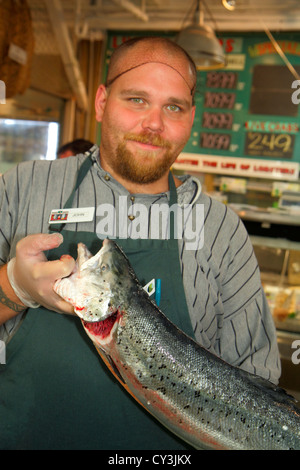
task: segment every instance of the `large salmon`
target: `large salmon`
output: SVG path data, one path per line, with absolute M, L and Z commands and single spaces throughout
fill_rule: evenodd
M 72 275 L 56 282 L 54 290 L 74 306 L 75 313 L 81 318 L 85 330 L 93 342 L 101 356 L 127 390 L 156 418 L 175 434 L 196 448 L 217 449 L 300 449 L 300 410 L 286 393 L 267 381 L 228 364 L 202 347 L 172 324 L 149 297 L 139 282 L 125 255 L 115 242 L 105 240 L 102 249 L 93 257 L 82 243 L 78 245 L 77 267 Z

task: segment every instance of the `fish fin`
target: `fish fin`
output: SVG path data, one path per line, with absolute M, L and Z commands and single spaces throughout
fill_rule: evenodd
M 115 376 L 117 380 L 119 380 L 122 384 L 124 387 L 126 384 L 126 383 L 123 378 L 119 371 L 119 370 L 116 365 L 112 358 L 104 351 L 95 345 L 96 348 L 101 358 L 114 376 Z
M 149 410 L 134 394 L 130 389 L 121 375 L 115 363 L 109 355 L 107 355 L 105 351 L 104 351 L 100 348 L 94 343 L 94 345 L 98 353 L 103 361 L 110 371 L 121 384 L 128 393 L 133 397 L 135 401 L 147 411 L 149 412 Z

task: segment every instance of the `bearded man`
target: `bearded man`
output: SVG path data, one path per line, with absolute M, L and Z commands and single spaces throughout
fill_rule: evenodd
M 239 218 L 224 205 L 204 194 L 199 181 L 187 175 L 177 178 L 172 175 L 170 168 L 190 138 L 195 112 L 194 99 L 197 75 L 194 63 L 184 50 L 166 38 L 146 37 L 129 40 L 112 54 L 106 84 L 100 84 L 95 100 L 96 118 L 101 124 L 100 152 L 96 145 L 86 154 L 61 160 L 25 162 L 3 175 L 0 181 L 0 340 L 6 344 L 6 365 L 0 365 L 0 449 L 187 449 L 187 445 L 164 429 L 127 395 L 98 359 L 97 353 L 84 333 L 78 318 L 72 315 L 74 308 L 53 291 L 54 281 L 70 274 L 74 268 L 77 242 L 84 242 L 93 254 L 98 250 L 107 234 L 97 229 L 103 206 L 115 208 L 115 237 L 129 258 L 140 280 L 146 283 L 156 278 L 161 280 L 160 308 L 171 320 L 203 346 L 230 363 L 277 383 L 280 375 L 280 366 L 275 330 L 260 280 L 259 270 L 248 235 Z M 154 209 L 158 204 L 190 208 L 188 219 L 184 221 L 180 235 L 175 237 L 171 226 L 166 232 L 158 219 L 158 237 L 136 237 L 136 213 L 133 209 L 140 205 L 147 209 L 148 221 L 153 223 Z M 203 208 L 204 217 L 199 229 L 193 249 L 187 247 L 187 223 L 196 216 L 199 205 Z M 68 210 L 79 208 L 84 215 L 83 219 L 57 224 L 58 210 L 67 214 Z M 125 229 L 127 236 L 117 236 Z

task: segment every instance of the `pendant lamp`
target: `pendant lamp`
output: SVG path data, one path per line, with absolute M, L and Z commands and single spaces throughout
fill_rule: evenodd
M 194 61 L 198 70 L 207 70 L 223 68 L 226 64 L 226 58 L 223 49 L 212 28 L 208 26 L 204 25 L 203 17 L 204 17 L 202 5 L 200 0 L 197 0 L 197 5 L 192 24 L 179 32 L 175 41 L 184 49 L 187 51 Z
M 222 3 L 225 8 L 230 11 L 233 11 L 235 9 L 236 5 L 236 0 L 222 0 Z

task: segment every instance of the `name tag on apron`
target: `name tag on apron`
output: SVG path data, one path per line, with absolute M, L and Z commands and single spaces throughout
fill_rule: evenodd
M 83 222 L 87 222 L 92 221 L 94 217 L 95 207 L 87 207 L 85 208 L 78 208 L 60 209 L 56 209 L 52 210 L 49 219 L 49 224 L 74 223 Z

